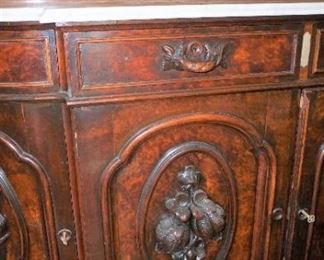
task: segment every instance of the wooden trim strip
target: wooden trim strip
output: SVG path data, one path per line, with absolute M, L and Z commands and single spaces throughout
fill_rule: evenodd
M 67 158 L 69 170 L 69 177 L 71 197 L 72 208 L 74 220 L 75 230 L 76 234 L 75 235 L 76 239 L 78 259 L 82 260 L 85 259 L 84 254 L 84 246 L 82 237 L 82 231 L 79 200 L 78 190 L 75 155 L 75 151 L 73 139 L 72 125 L 71 114 L 70 110 L 66 106 L 62 106 L 63 121 L 64 127 L 64 135 L 66 147 Z
M 284 258 L 288 260 L 291 259 L 292 245 L 295 233 L 296 214 L 298 206 L 298 195 L 301 182 L 302 171 L 304 159 L 305 148 L 308 120 L 309 117 L 310 101 L 307 95 L 307 91 L 303 91 L 300 100 L 300 109 L 298 123 L 297 135 L 296 140 L 295 155 L 291 185 L 290 191 L 288 211 L 288 215 L 287 217 L 288 221 L 287 226 L 286 241 L 284 251 Z
M 324 143 L 320 146 L 315 162 L 315 175 L 314 180 L 313 191 L 311 207 L 310 212 L 309 214 L 314 215 L 316 215 L 316 209 L 318 197 L 319 190 L 320 188 L 321 174 L 321 170 L 324 164 Z M 312 240 L 313 230 L 315 223 L 309 223 L 307 234 L 306 247 L 305 251 L 306 253 L 304 259 L 308 259 L 308 256 L 310 252 L 310 248 Z

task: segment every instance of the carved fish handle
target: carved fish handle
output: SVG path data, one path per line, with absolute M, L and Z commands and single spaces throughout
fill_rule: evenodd
M 213 44 L 203 43 L 198 41 L 194 41 L 186 44 L 183 43 L 175 47 L 170 45 L 166 45 L 162 46 L 163 56 L 162 67 L 164 71 L 173 70 L 194 72 L 195 73 L 205 73 L 209 72 L 213 70 L 219 66 L 224 66 L 223 55 L 226 44 L 222 43 L 217 43 Z

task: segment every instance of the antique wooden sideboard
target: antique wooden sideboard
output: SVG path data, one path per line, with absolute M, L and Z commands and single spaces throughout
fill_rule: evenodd
M 62 259 L 66 260 L 79 259 L 93 260 L 110 259 L 132 260 L 151 259 L 324 259 L 324 14 L 324 3 L 317 2 L 319 13 L 293 16 L 218 17 L 154 19 L 110 19 L 86 22 L 70 19 L 68 14 L 62 22 L 51 16 L 46 16 L 44 21 L 0 22 L 0 259 Z M 5 1 L 8 7 L 19 7 L 19 1 Z M 52 13 L 72 14 L 56 8 Z M 206 5 L 220 1 L 204 1 Z

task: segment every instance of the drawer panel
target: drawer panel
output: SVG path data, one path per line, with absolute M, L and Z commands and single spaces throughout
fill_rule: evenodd
M 315 77 L 320 76 L 324 76 L 324 23 L 321 23 L 316 26 L 315 32 L 314 43 L 313 51 L 314 49 L 313 57 L 312 76 Z
M 187 87 L 198 88 L 215 87 L 214 81 L 224 81 L 227 85 L 251 83 L 276 82 L 296 78 L 296 63 L 299 54 L 300 25 L 294 24 L 283 27 L 278 25 L 267 26 L 263 25 L 255 26 L 226 28 L 226 34 L 223 33 L 225 28 L 212 26 L 208 27 L 172 29 L 121 30 L 89 32 L 68 32 L 65 36 L 70 74 L 70 83 L 74 94 L 78 95 L 86 93 L 95 94 L 108 92 L 109 94 L 131 92 L 152 92 L 164 90 L 179 90 Z
M 49 30 L 45 31 L 0 31 L 0 92 L 21 91 L 31 92 L 36 90 L 39 91 L 47 91 L 57 85 L 57 80 L 58 70 L 56 62 L 56 53 L 54 31 Z

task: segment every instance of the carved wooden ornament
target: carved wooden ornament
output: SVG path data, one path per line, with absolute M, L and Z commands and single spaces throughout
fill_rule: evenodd
M 168 212 L 161 216 L 155 230 L 156 236 L 156 250 L 157 252 L 171 255 L 172 259 L 179 260 L 204 259 L 206 255 L 205 247 L 208 240 L 215 239 L 221 239 L 225 224 L 225 215 L 224 210 L 221 206 L 209 199 L 205 191 L 198 188 L 201 176 L 199 171 L 190 165 L 185 167 L 183 171 L 178 172 L 177 176 L 177 180 L 180 185 L 180 189 L 173 198 L 170 198 L 165 201 L 165 206 Z
M 9 237 L 9 233 L 7 231 L 7 219 L 4 215 L 0 213 L 0 246 L 5 243 L 8 237 Z
M 17 197 L 16 193 L 3 169 L 0 166 L 0 195 L 5 196 L 8 200 L 15 214 L 17 219 L 21 237 L 22 244 L 21 249 L 21 255 L 19 259 L 23 260 L 24 259 L 28 259 L 28 252 L 29 244 L 28 231 L 25 218 L 22 211 L 20 204 Z M 0 246 L 4 244 L 8 239 L 10 235 L 8 231 L 8 225 L 6 216 L 0 213 Z M 5 256 L 0 254 L 0 259 Z M 5 253 L 4 249 L 1 253 Z
M 162 65 L 164 71 L 172 70 L 172 69 L 180 71 L 186 71 L 198 73 L 205 73 L 211 71 L 217 67 L 220 66 L 224 67 L 223 55 L 226 44 L 222 43 L 217 43 L 212 45 L 195 41 L 187 44 L 181 44 L 176 47 L 174 47 L 167 45 L 162 46 L 162 50 L 164 53 Z

